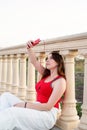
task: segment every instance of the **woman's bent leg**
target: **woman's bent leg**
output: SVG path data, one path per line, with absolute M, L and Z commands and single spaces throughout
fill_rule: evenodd
M 23 101 L 19 99 L 19 98 L 12 94 L 8 92 L 3 93 L 0 97 L 0 111 L 5 109 L 9 107 L 11 107 L 17 103 L 22 102 L 23 102 Z
M 1 112 L 0 113 L 0 129 L 3 130 L 48 130 L 53 127 L 53 126 L 55 122 L 55 120 L 53 116 L 52 111 L 39 111 L 32 109 L 22 108 L 14 107 L 10 107 L 12 108 L 7 108 L 7 109 Z

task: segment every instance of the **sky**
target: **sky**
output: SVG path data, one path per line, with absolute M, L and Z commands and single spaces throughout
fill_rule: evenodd
M 40 38 L 42 40 L 50 39 L 59 37 L 64 36 L 81 33 L 87 32 L 87 0 L 0 0 L 0 48 L 7 47 L 24 44 L 29 40 L 35 40 L 38 38 Z

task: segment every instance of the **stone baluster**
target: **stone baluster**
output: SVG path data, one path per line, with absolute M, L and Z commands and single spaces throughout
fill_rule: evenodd
M 45 68 L 45 58 L 46 56 L 44 52 L 40 53 L 40 55 L 38 56 L 38 60 L 42 66 L 43 65 Z M 37 76 L 37 81 L 39 81 L 41 77 L 41 75 L 38 71 Z
M 1 78 L 2 74 L 1 76 L 2 68 L 2 56 L 0 56 L 0 88 L 1 86 Z
M 12 94 L 17 95 L 18 93 L 19 79 L 19 58 L 18 60 L 19 56 L 18 58 L 17 54 L 15 54 L 13 55 L 12 64 L 12 73 L 13 71 L 12 76 L 12 86 L 11 90 Z
M 6 88 L 6 82 L 7 70 L 7 58 L 4 54 L 2 57 L 2 64 L 1 77 L 1 83 L 0 94 L 4 92 L 5 92 Z
M 11 92 L 12 82 L 12 57 L 13 56 L 9 55 L 7 57 L 7 76 L 5 77 L 7 77 L 6 90 L 6 91 Z
M 35 86 L 35 69 L 31 62 L 30 61 L 29 57 L 28 60 L 28 76 L 27 80 L 29 80 L 27 82 L 28 86 L 27 86 L 26 99 L 27 100 L 31 102 L 35 101 L 36 97 Z
M 18 97 L 23 100 L 25 100 L 26 94 L 26 55 L 25 54 L 21 54 L 20 57 L 20 73 L 19 84 L 18 93 Z
M 82 116 L 80 120 L 80 123 L 77 129 L 75 130 L 87 130 L 87 50 L 83 49 L 85 50 L 82 50 L 82 52 L 80 50 L 80 54 L 81 53 L 83 54 L 85 59 L 84 68 L 84 86 L 83 95 L 83 99 L 82 112 Z
M 72 130 L 77 127 L 77 126 L 79 122 L 79 117 L 77 115 L 76 105 L 75 94 L 75 74 L 74 69 L 75 71 L 74 64 L 74 58 L 77 53 L 76 51 L 66 51 L 61 53 L 64 53 L 65 57 L 65 68 L 66 72 L 67 84 L 67 88 L 65 93 L 65 97 L 63 102 L 63 106 L 60 118 L 59 117 L 58 123 L 57 121 L 59 127 L 64 130 Z

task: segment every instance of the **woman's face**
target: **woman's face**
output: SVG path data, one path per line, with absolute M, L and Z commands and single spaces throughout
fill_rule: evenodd
M 58 65 L 56 61 L 52 58 L 52 54 L 49 54 L 46 60 L 46 68 L 50 70 L 53 69 L 55 69 Z

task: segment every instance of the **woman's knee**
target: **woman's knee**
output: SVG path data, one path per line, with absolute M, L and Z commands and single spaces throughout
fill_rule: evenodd
M 1 97 L 7 97 L 11 94 L 9 92 L 6 92 L 2 93 Z

